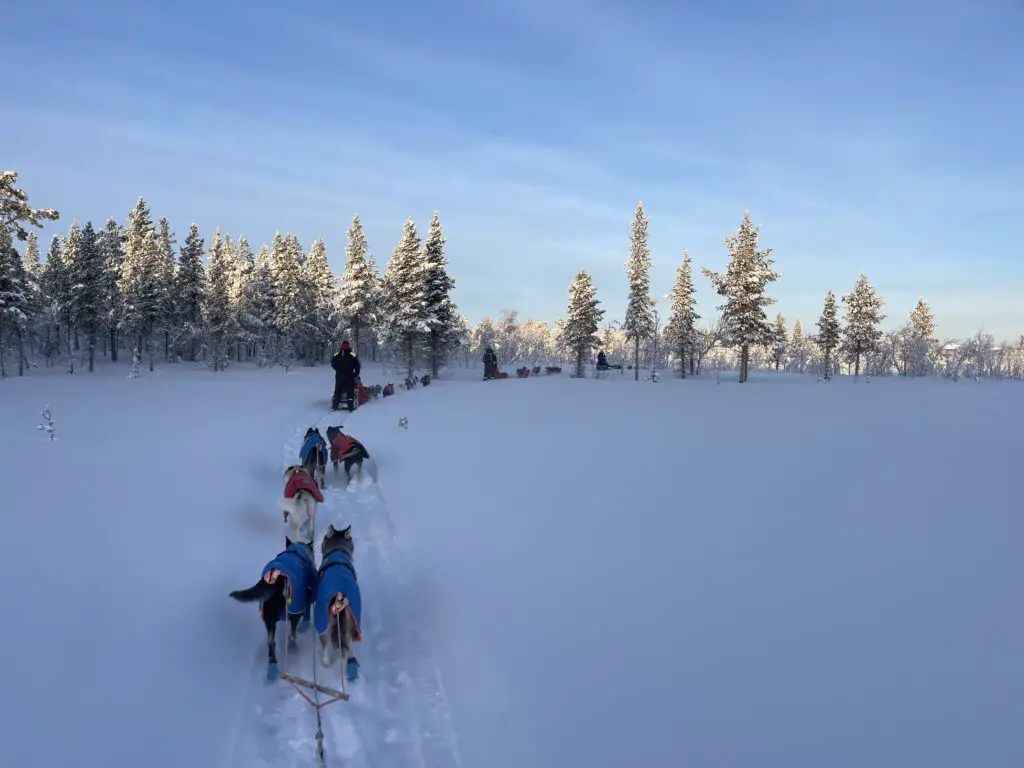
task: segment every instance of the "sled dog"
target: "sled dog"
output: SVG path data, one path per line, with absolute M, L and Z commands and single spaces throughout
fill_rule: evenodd
M 289 524 L 289 534 L 287 538 L 292 541 L 313 544 L 313 538 L 317 504 L 323 502 L 324 498 L 317 484 L 306 468 L 300 465 L 292 465 L 285 470 L 284 477 L 286 483 L 283 498 L 280 503 L 285 522 Z
M 336 654 L 340 655 L 348 679 L 353 680 L 357 678 L 358 664 L 355 658 L 353 645 L 362 639 L 360 630 L 361 610 L 361 597 L 353 561 L 354 545 L 350 526 L 340 530 L 331 525 L 327 530 L 321 546 L 322 560 L 317 576 L 318 580 L 314 610 L 314 624 L 323 649 L 323 663 L 326 667 L 332 664 Z

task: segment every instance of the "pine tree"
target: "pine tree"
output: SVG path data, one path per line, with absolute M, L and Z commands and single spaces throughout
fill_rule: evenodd
M 26 225 L 41 228 L 43 221 L 57 221 L 60 215 L 56 210 L 48 208 L 34 208 L 29 205 L 27 194 L 17 186 L 18 172 L 9 171 L 0 171 L 0 227 L 6 229 L 10 238 L 24 241 L 29 234 Z
M 211 343 L 211 357 L 214 371 L 223 371 L 227 364 L 226 344 L 231 332 L 232 318 L 230 303 L 229 285 L 231 265 L 218 227 L 215 231 L 209 252 L 209 263 L 206 275 L 206 285 L 204 293 L 204 313 L 205 329 Z
M 448 274 L 444 247 L 446 242 L 439 219 L 439 214 L 435 210 L 430 225 L 428 235 L 423 245 L 424 305 L 425 321 L 428 333 L 428 351 L 431 363 L 431 376 L 437 378 L 440 366 L 446 363 L 452 348 L 458 343 L 460 326 L 458 309 L 451 297 L 455 282 Z
M 354 349 L 359 352 L 362 339 L 362 332 L 372 327 L 375 321 L 376 304 L 375 300 L 379 294 L 381 279 L 370 256 L 367 242 L 357 213 L 347 231 L 348 241 L 346 247 L 346 264 L 338 300 L 341 322 L 351 330 Z
M 923 298 L 919 298 L 918 302 L 910 314 L 910 362 L 911 376 L 924 376 L 928 374 L 937 341 L 935 337 L 935 325 L 934 318 L 931 308 Z
M 124 259 L 119 280 L 119 287 L 125 299 L 125 315 L 122 323 L 131 335 L 135 345 L 134 360 L 140 360 L 144 345 L 149 351 L 149 371 L 154 369 L 152 335 L 159 319 L 162 306 L 160 275 L 157 265 L 157 251 L 156 234 L 149 209 L 144 199 L 140 197 L 136 205 L 129 214 L 124 251 Z
M 837 315 L 837 307 L 835 295 L 830 289 L 826 296 L 823 312 L 816 324 L 819 330 L 818 339 L 818 345 L 821 349 L 824 357 L 823 374 L 826 379 L 830 379 L 834 364 L 832 354 L 840 344 L 840 327 Z
M 675 285 L 669 296 L 671 308 L 671 314 L 665 330 L 665 340 L 671 350 L 678 354 L 681 378 L 685 378 L 688 358 L 692 366 L 693 351 L 695 344 L 695 325 L 700 316 L 695 311 L 694 295 L 696 291 L 692 279 L 692 261 L 688 252 L 684 249 L 682 264 L 677 268 Z
M 635 380 L 639 380 L 640 356 L 641 344 L 653 335 L 655 326 L 654 306 L 650 292 L 650 280 L 649 273 L 652 265 L 648 241 L 648 221 L 645 214 L 642 201 L 637 206 L 631 228 L 629 257 L 626 263 L 629 286 L 628 304 L 622 329 L 628 341 L 634 344 L 634 368 Z
M 749 212 L 745 212 L 739 230 L 724 239 L 731 258 L 724 276 L 704 267 L 703 272 L 711 281 L 719 295 L 725 297 L 725 303 L 717 308 L 723 312 L 722 320 L 725 342 L 741 347 L 740 372 L 739 380 L 742 384 L 748 380 L 749 348 L 751 344 L 770 344 L 772 336 L 772 328 L 767 319 L 765 308 L 776 301 L 765 295 L 766 286 L 781 276 L 771 268 L 774 262 L 770 257 L 773 249 L 758 250 L 759 228 L 752 224 Z
M 123 250 L 124 234 L 122 228 L 112 216 L 106 220 L 103 230 L 98 233 L 97 245 L 104 270 L 105 301 L 104 312 L 104 320 L 110 348 L 110 358 L 113 363 L 118 360 L 119 337 L 118 332 L 121 326 L 124 314 L 124 298 L 119 287 L 119 279 L 124 259 Z
M 90 220 L 81 231 L 79 239 L 78 253 L 73 290 L 77 297 L 77 322 L 86 334 L 88 355 L 88 372 L 94 372 L 96 342 L 104 322 L 106 275 L 104 257 L 97 234 Z
M 155 261 L 157 273 L 156 281 L 159 286 L 159 306 L 157 326 L 164 336 L 164 361 L 169 363 L 171 332 L 176 320 L 176 267 L 174 249 L 176 238 L 172 232 L 167 218 L 160 218 L 158 226 Z
M 25 274 L 27 296 L 26 301 L 26 313 L 28 317 L 26 332 L 27 340 L 34 354 L 38 333 L 38 321 L 45 313 L 45 303 L 42 291 L 42 274 L 43 270 L 40 255 L 38 238 L 35 233 L 29 232 L 26 237 L 24 254 L 22 260 L 24 276 Z
M 337 280 L 332 271 L 329 264 L 325 242 L 322 237 L 313 242 L 306 260 L 306 281 L 311 294 L 312 316 L 310 364 L 312 364 L 317 354 L 331 339 L 338 326 L 337 305 Z
M 175 317 L 187 359 L 195 362 L 199 349 L 199 342 L 203 329 L 203 311 L 206 280 L 204 263 L 205 243 L 196 224 L 192 222 L 184 244 L 180 249 L 175 291 L 176 295 L 175 308 Z
M 885 302 L 878 296 L 874 287 L 869 283 L 865 274 L 861 273 L 860 277 L 851 292 L 841 297 L 845 307 L 845 326 L 843 330 L 844 346 L 850 360 L 854 362 L 855 376 L 859 376 L 861 360 L 862 356 L 874 351 L 883 334 L 878 325 L 886 316 L 879 311 Z
M 771 351 L 772 359 L 775 364 L 775 371 L 779 370 L 786 358 L 789 346 L 788 330 L 785 317 L 781 313 L 776 316 L 772 334 L 771 347 Z
M 570 297 L 567 314 L 561 334 L 561 343 L 564 349 L 575 357 L 577 379 L 584 376 L 584 361 L 592 349 L 599 344 L 598 330 L 605 311 L 599 308 L 601 302 L 596 296 L 596 289 L 588 272 L 581 268 L 569 288 Z
M 406 363 L 406 376 L 413 377 L 419 343 L 426 329 L 423 263 L 420 252 L 420 240 L 412 218 L 408 218 L 404 224 L 402 238 L 393 250 L 388 263 L 384 279 L 382 317 L 383 323 L 382 334 L 387 344 Z
M 21 340 L 21 332 L 27 320 L 26 314 L 28 295 L 23 265 L 20 256 L 14 247 L 8 224 L 0 222 L 0 379 L 7 379 L 6 351 L 9 345 L 8 334 L 15 335 Z M 20 376 L 24 373 L 22 366 Z

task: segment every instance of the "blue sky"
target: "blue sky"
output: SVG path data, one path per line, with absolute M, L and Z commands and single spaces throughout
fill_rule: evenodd
M 459 306 L 474 321 L 508 307 L 550 321 L 564 312 L 569 282 L 581 266 L 591 271 L 610 319 L 621 317 L 627 299 L 624 269 L 632 211 L 642 199 L 651 219 L 652 289 L 660 297 L 669 291 L 684 247 L 697 265 L 724 266 L 724 239 L 749 208 L 784 277 L 772 287 L 777 311 L 812 325 L 828 288 L 845 294 L 864 269 L 887 301 L 888 325 L 901 322 L 921 294 L 933 304 L 941 337 L 970 334 L 982 327 L 1006 339 L 1024 333 L 1024 269 L 1019 234 L 1024 206 L 1024 8 L 1018 0 L 698 1 L 483 0 L 371 3 L 181 2 L 161 4 L 41 0 L 5 9 L 0 38 L 9 67 L 0 82 L 0 165 L 18 170 L 33 203 L 59 208 L 63 221 L 124 217 L 140 195 L 183 236 L 194 220 L 209 239 L 215 226 L 259 245 L 279 230 L 296 232 L 307 249 L 314 237 L 325 236 L 335 270 L 343 268 L 345 229 L 358 211 L 374 254 L 383 267 L 408 215 L 425 228 L 434 209 L 441 211 Z M 708 318 L 718 301 L 703 276 L 697 276 L 699 311 Z

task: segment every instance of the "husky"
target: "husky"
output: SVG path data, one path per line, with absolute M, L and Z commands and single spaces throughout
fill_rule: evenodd
M 327 443 L 318 428 L 311 427 L 305 433 L 304 442 L 300 450 L 299 461 L 316 481 L 320 488 L 324 487 L 326 465 L 327 461 Z
M 300 465 L 292 465 L 285 470 L 284 475 L 286 482 L 284 497 L 280 503 L 285 522 L 289 524 L 290 533 L 286 540 L 296 541 L 312 545 L 317 504 L 325 501 L 321 490 L 307 469 Z
M 289 650 L 297 647 L 297 632 L 306 632 L 309 627 L 311 610 L 316 593 L 317 576 L 312 543 L 294 543 L 286 538 L 286 549 L 265 565 L 259 581 L 249 588 L 230 592 L 229 596 L 237 601 L 245 603 L 259 601 L 261 617 L 267 633 L 268 651 L 268 680 L 276 680 L 278 673 L 276 630 L 278 622 L 287 618 L 290 628 L 288 639 Z
M 354 654 L 353 644 L 362 640 L 360 628 L 361 614 L 361 597 L 353 562 L 354 544 L 350 526 L 340 530 L 330 525 L 326 532 L 321 546 L 322 560 L 319 570 L 313 620 L 323 650 L 322 661 L 325 667 L 333 664 L 335 653 L 340 654 L 347 679 L 351 681 L 358 678 L 358 663 Z
M 335 475 L 338 473 L 339 463 L 343 462 L 346 478 L 346 484 L 351 481 L 353 466 L 358 470 L 361 478 L 364 459 L 370 458 L 368 451 L 362 443 L 351 436 L 343 433 L 342 426 L 329 426 L 326 431 L 327 438 L 330 442 L 330 457 Z

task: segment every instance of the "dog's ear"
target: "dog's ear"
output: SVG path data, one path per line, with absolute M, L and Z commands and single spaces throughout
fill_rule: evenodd
M 333 537 L 336 532 L 333 524 L 330 524 L 325 532 L 325 540 Z
M 351 531 L 351 524 L 341 531 L 341 533 L 345 538 L 352 539 Z

